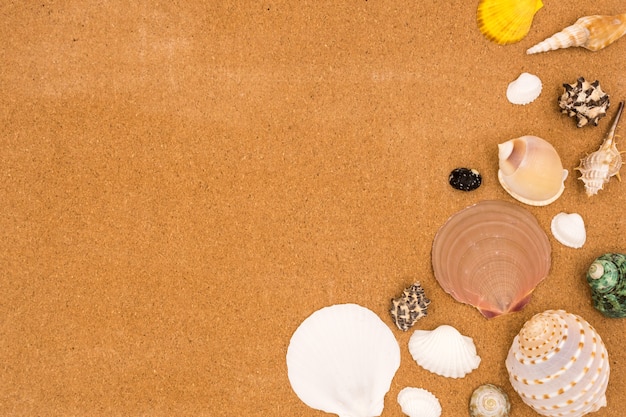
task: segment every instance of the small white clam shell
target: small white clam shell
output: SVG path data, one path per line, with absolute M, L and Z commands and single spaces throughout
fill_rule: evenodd
M 397 397 L 397 401 L 400 405 L 404 414 L 408 415 L 410 417 L 437 417 L 441 416 L 442 410 L 440 403 L 436 396 L 430 392 L 422 388 L 406 387 L 400 391 Z
M 447 325 L 442 325 L 431 331 L 423 330 L 415 330 L 409 341 L 409 351 L 417 364 L 429 371 L 445 377 L 461 378 L 479 366 L 481 359 L 478 355 L 472 338 L 462 335 L 454 327 Z
M 508 85 L 506 94 L 508 99 L 512 104 L 523 105 L 529 104 L 538 98 L 542 90 L 542 81 L 535 75 L 524 72 L 515 80 Z
M 581 248 L 584 244 L 586 240 L 586 232 L 583 218 L 577 213 L 567 213 L 561 212 L 554 216 L 551 222 L 551 230 L 553 235 L 557 241 L 566 246 L 573 248 Z

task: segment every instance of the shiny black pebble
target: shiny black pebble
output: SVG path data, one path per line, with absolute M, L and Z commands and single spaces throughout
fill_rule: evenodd
M 473 169 L 465 168 L 456 168 L 450 173 L 449 178 L 449 182 L 452 187 L 459 190 L 466 191 L 471 191 L 476 189 L 480 186 L 482 182 L 482 178 L 480 174 L 477 170 Z

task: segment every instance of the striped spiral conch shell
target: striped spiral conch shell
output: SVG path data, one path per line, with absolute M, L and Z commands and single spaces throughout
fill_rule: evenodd
M 609 378 L 609 361 L 607 351 L 599 335 L 589 323 L 579 316 L 560 310 L 548 310 L 534 316 L 526 322 L 513 342 L 505 362 L 511 384 L 522 400 L 536 412 L 545 416 L 562 416 L 579 417 L 597 410 L 606 405 L 605 393 Z
M 582 47 L 591 51 L 597 51 L 604 48 L 617 40 L 626 34 L 626 13 L 611 16 L 597 15 L 581 17 L 572 25 L 555 34 L 527 50 L 526 54 L 532 54 L 570 47 Z

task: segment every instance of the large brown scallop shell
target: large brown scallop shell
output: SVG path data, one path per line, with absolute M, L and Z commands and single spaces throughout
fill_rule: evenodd
M 530 300 L 532 291 L 548 274 L 551 264 L 551 247 L 547 236 L 533 215 L 526 209 L 516 204 L 498 200 L 486 200 L 466 208 L 451 216 L 436 234 L 432 249 L 432 264 L 435 277 L 444 290 L 460 302 L 474 306 L 487 318 L 521 310 Z

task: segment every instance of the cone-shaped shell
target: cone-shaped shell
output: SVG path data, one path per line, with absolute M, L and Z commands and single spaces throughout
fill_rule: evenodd
M 525 403 L 543 416 L 566 416 L 579 417 L 595 411 L 606 405 L 605 393 L 610 373 L 608 354 L 600 336 L 590 324 L 579 316 L 560 310 L 549 310 L 534 316 L 526 322 L 519 333 L 514 339 L 505 362 L 511 385 Z
M 498 145 L 499 168 L 498 175 L 499 182 L 508 193 L 520 202 L 535 206 L 543 206 L 551 203 L 558 199 L 564 190 L 564 182 L 568 172 L 564 170 L 560 157 L 554 147 L 547 141 L 536 136 L 528 135 L 506 141 Z
M 539 10 L 544 6 L 541 0 L 481 0 L 478 5 L 477 14 L 478 27 L 481 33 L 491 40 L 499 44 L 509 44 L 517 42 L 524 38 L 528 34 L 535 14 Z
M 400 364 L 400 351 L 399 346 L 392 332 L 374 312 L 355 304 L 340 304 L 318 310 L 302 322 L 291 338 L 286 357 L 289 380 L 294 391 L 301 400 L 310 407 L 344 417 L 372 417 L 381 415 L 384 405 L 384 397 L 390 388 L 391 381 Z
M 400 405 L 403 413 L 410 417 L 437 417 L 441 416 L 442 410 L 440 403 L 436 396 L 430 392 L 422 388 L 406 387 L 400 391 L 397 397 L 397 401 Z
M 523 207 L 506 201 L 495 200 L 479 202 L 452 215 L 438 231 L 434 239 L 432 251 L 432 263 L 435 277 L 444 290 L 453 296 L 456 300 L 476 307 L 487 318 L 521 310 L 529 301 L 533 290 L 548 274 L 551 263 L 551 249 L 548 237 L 533 215 Z
M 454 327 L 447 325 L 442 325 L 431 331 L 416 330 L 410 338 L 408 347 L 413 359 L 426 370 L 445 377 L 456 378 L 461 378 L 479 366 L 481 360 L 478 355 L 472 338 L 462 335 Z
M 576 21 L 573 25 L 567 27 L 527 50 L 527 54 L 532 54 L 570 47 L 582 47 L 592 51 L 597 51 L 604 48 L 617 40 L 626 34 L 626 13 L 613 16 L 594 15 L 582 17 Z

